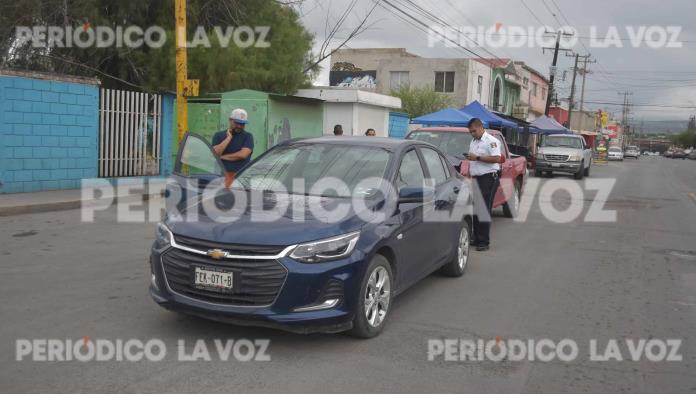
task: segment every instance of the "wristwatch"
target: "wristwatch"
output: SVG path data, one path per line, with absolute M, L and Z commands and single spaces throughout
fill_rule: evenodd
M 476 161 L 480 161 L 480 157 L 478 154 L 476 157 Z

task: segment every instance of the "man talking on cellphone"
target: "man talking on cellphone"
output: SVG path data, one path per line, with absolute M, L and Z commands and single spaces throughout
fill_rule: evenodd
M 254 146 L 253 135 L 245 130 L 245 126 L 248 122 L 248 117 L 247 112 L 243 109 L 239 108 L 232 111 L 229 118 L 229 128 L 218 132 L 213 136 L 212 141 L 213 149 L 220 158 L 223 164 L 225 171 L 225 188 L 229 188 L 233 182 L 237 172 L 250 162 Z

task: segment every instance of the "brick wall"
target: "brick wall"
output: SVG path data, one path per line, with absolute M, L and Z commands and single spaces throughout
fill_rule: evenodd
M 81 178 L 97 178 L 99 89 L 97 83 L 70 82 L 62 80 L 23 77 L 12 75 L 0 75 L 0 193 L 26 192 L 78 188 Z

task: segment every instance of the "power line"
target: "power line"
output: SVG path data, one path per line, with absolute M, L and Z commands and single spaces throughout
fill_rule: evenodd
M 432 29 L 428 30 L 430 27 L 426 24 L 417 18 L 405 11 L 388 0 L 382 0 L 380 5 L 385 4 L 389 5 L 392 9 L 397 11 L 404 15 L 404 16 L 418 25 L 422 27 L 418 29 L 426 33 L 432 32 Z M 479 58 L 484 59 L 482 56 L 468 48 L 465 47 L 443 34 L 439 32 L 435 32 L 441 37 L 450 42 L 469 53 L 470 53 Z M 393 13 L 393 11 L 385 8 L 389 12 Z
M 404 2 L 407 7 L 410 5 L 410 9 L 418 13 L 428 19 L 439 24 L 444 27 L 450 28 L 454 30 L 457 30 L 448 23 L 448 22 L 437 16 L 423 7 L 411 0 L 400 0 Z M 486 48 L 477 45 L 478 48 L 480 48 L 491 56 L 499 60 L 503 60 Z M 440 34 L 440 36 L 445 37 L 449 41 L 456 44 L 456 45 L 465 49 L 467 48 L 454 41 L 444 35 Z M 475 44 L 477 43 L 472 39 L 466 35 L 463 35 L 463 37 Z M 485 59 L 484 58 L 477 54 L 481 59 Z

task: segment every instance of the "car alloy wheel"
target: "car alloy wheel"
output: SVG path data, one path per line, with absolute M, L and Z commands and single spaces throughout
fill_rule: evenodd
M 460 233 L 458 249 L 457 254 L 458 264 L 461 271 L 465 269 L 467 263 L 468 263 L 470 243 L 469 230 L 469 225 L 464 225 Z
M 373 327 L 379 327 L 386 317 L 390 303 L 391 290 L 391 284 L 390 277 L 386 269 L 381 266 L 377 266 L 372 272 L 367 282 L 364 301 L 365 306 L 364 309 L 366 319 L 369 325 Z

